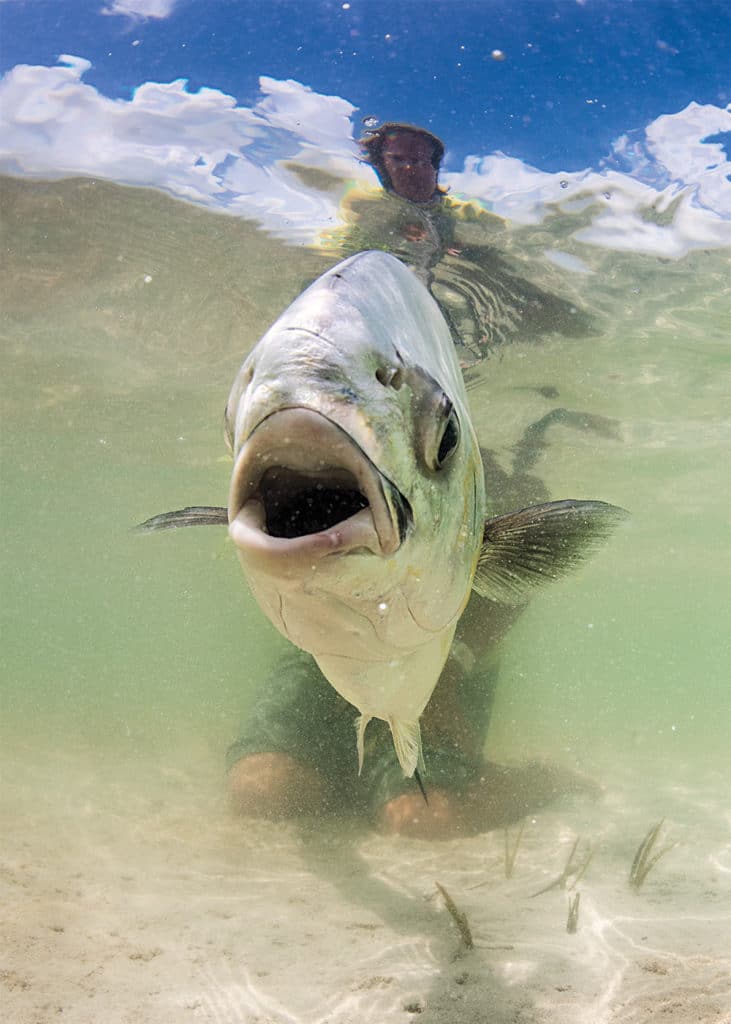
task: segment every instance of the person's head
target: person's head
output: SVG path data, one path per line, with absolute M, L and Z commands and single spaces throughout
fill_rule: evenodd
M 426 130 L 412 125 L 386 122 L 359 141 L 364 150 L 364 159 L 373 166 L 384 189 L 416 203 L 430 202 L 440 191 L 438 184 L 438 174 L 445 147 L 439 138 Z

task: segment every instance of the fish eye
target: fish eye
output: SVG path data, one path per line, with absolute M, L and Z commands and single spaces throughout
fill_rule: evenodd
M 444 465 L 455 452 L 460 442 L 460 427 L 458 417 L 451 403 L 448 399 L 445 409 L 446 421 L 444 425 L 436 457 L 436 468 L 441 469 Z

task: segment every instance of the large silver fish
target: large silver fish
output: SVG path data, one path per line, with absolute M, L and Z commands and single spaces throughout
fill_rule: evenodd
M 483 468 L 462 378 L 448 326 L 430 293 L 400 261 L 384 252 L 363 252 L 322 274 L 278 319 L 252 351 L 236 377 L 226 406 L 226 434 L 234 459 L 227 509 L 197 507 L 157 516 L 140 527 L 147 530 L 226 521 L 253 594 L 268 617 L 285 637 L 312 655 L 333 687 L 359 710 L 356 749 L 362 766 L 364 729 L 373 717 L 389 723 L 398 760 L 408 777 L 421 767 L 420 719 L 439 677 L 472 589 L 499 603 L 522 603 L 531 589 L 568 571 L 623 517 L 623 510 L 601 502 L 573 500 L 547 503 L 486 520 Z

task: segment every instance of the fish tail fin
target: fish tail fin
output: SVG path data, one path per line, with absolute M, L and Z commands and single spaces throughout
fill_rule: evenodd
M 407 722 L 396 719 L 388 719 L 397 757 L 406 777 L 413 777 L 417 768 L 424 772 L 420 727 L 418 720 Z
M 358 774 L 361 775 L 363 766 L 364 756 L 364 741 L 365 731 L 367 726 L 371 720 L 371 716 L 362 713 L 356 720 L 358 763 Z

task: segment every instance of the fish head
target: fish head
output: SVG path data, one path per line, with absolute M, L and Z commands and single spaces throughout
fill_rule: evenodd
M 485 499 L 482 466 L 451 336 L 440 310 L 424 286 L 395 258 L 383 252 L 364 252 L 350 258 L 323 275 L 292 304 L 256 345 L 235 379 L 226 408 L 226 434 L 235 459 L 228 502 L 229 531 L 254 594 L 267 615 L 284 635 L 319 659 L 331 656 L 364 661 L 390 661 L 444 635 L 444 657 L 457 621 L 467 601 L 482 538 Z

